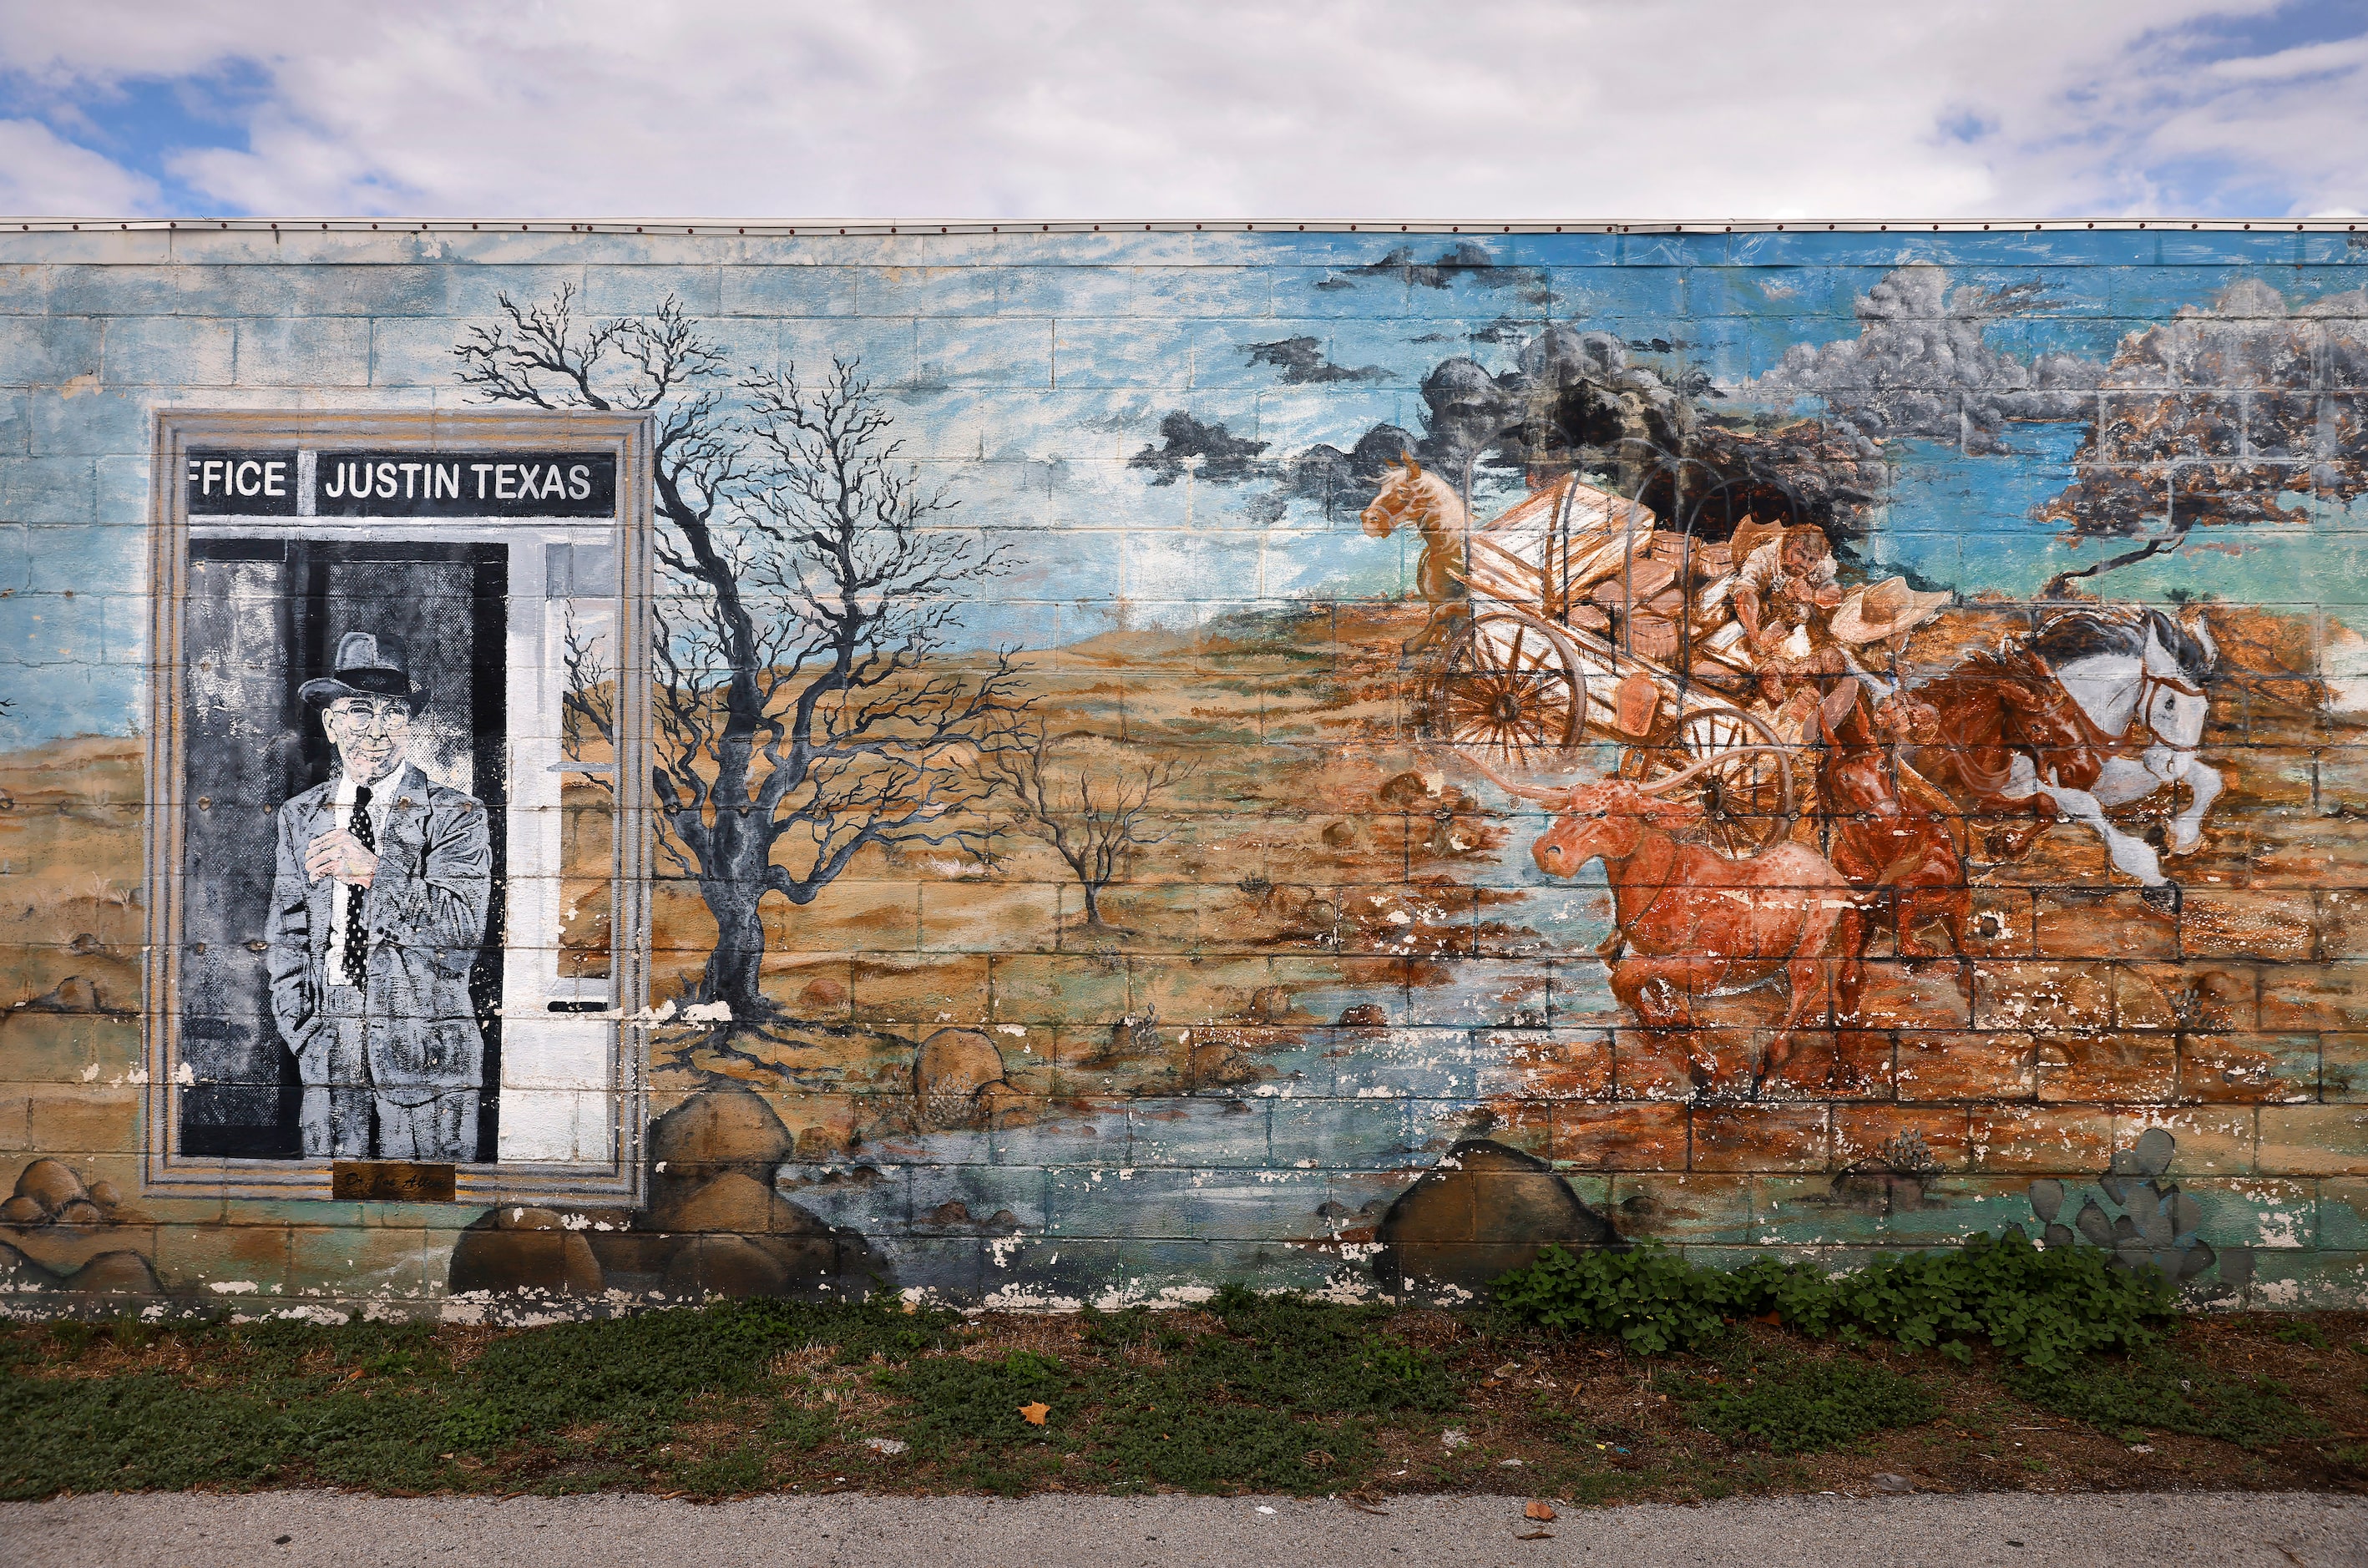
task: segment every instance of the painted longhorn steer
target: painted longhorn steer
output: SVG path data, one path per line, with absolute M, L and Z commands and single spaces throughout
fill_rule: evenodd
M 1614 894 L 1615 917 L 1629 955 L 1613 963 L 1610 981 L 1615 996 L 1653 1029 L 1692 1029 L 1694 997 L 1743 989 L 1782 975 L 1791 1002 L 1758 1079 L 1779 1070 L 1791 1052 L 1795 1031 L 1856 1015 L 1866 932 L 1864 917 L 1849 881 L 1814 849 L 1788 838 L 1750 858 L 1731 858 L 1707 846 L 1681 841 L 1673 831 L 1693 809 L 1655 799 L 1711 764 L 1702 764 L 1645 786 L 1614 778 L 1553 792 L 1508 785 L 1516 793 L 1557 804 L 1555 822 L 1532 847 L 1539 869 L 1557 878 L 1574 877 L 1590 859 L 1602 859 Z M 1695 1067 L 1711 1069 L 1697 1047 Z

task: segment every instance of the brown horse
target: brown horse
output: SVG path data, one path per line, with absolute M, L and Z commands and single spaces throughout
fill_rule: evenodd
M 1998 823 L 1985 835 L 1984 851 L 1993 861 L 2019 858 L 2052 820 L 2053 807 L 2045 792 L 2049 782 L 2085 790 L 2096 782 L 2105 765 L 2079 710 L 2038 655 L 2010 645 L 1997 652 L 1976 651 L 1955 667 L 1916 689 L 1915 696 L 1936 711 L 1936 740 L 1918 748 L 1913 765 L 1924 777 L 1967 798 L 1976 812 L 1994 817 L 2028 819 L 2020 824 Z M 2029 758 L 2039 786 L 2026 793 L 2012 793 L 2017 756 Z
M 1957 962 L 1959 985 L 1971 994 L 1970 956 L 1965 935 L 1970 902 L 1964 864 L 1952 823 L 1955 812 L 1935 788 L 1917 775 L 1901 754 L 1907 747 L 1938 740 L 1939 711 L 1914 694 L 1899 691 L 1871 710 L 1862 684 L 1854 679 L 1827 698 L 1818 717 L 1827 742 L 1818 756 L 1818 792 L 1832 823 L 1828 858 L 1871 907 L 1886 901 L 1893 906 L 1895 953 L 1901 959 L 1922 960 L 1940 956 L 1922 937 L 1923 928 L 1937 922 L 1947 931 Z

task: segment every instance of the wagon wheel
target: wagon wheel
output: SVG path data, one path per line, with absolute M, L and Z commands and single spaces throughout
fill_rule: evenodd
M 1478 749 L 1484 759 L 1514 767 L 1556 760 L 1581 742 L 1587 714 L 1587 691 L 1574 647 L 1557 629 L 1536 618 L 1510 609 L 1479 610 L 1455 629 L 1432 694 L 1431 719 L 1436 737 L 1450 744 Z
M 1679 722 L 1672 745 L 1636 749 L 1645 762 L 1647 779 L 1715 758 L 1716 763 L 1673 793 L 1700 808 L 1703 821 L 1699 834 L 1707 844 L 1733 858 L 1753 856 L 1790 835 L 1795 812 L 1790 751 L 1782 748 L 1775 732 L 1759 717 L 1730 707 L 1707 707 L 1688 711 Z

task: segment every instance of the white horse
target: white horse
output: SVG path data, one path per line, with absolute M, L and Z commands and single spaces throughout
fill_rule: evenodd
M 2167 851 L 2177 858 L 2202 847 L 2205 816 L 2225 785 L 2221 774 L 2196 756 L 2210 704 L 2204 685 L 2217 663 L 2218 652 L 2199 608 L 2176 620 L 2159 609 L 2112 607 L 2068 610 L 2047 619 L 2027 647 L 2044 660 L 2066 692 L 2112 746 L 2092 788 L 2083 790 L 2039 778 L 2029 755 L 2017 754 L 2006 794 L 2017 798 L 2043 794 L 2063 817 L 2086 824 L 2104 840 L 2112 864 L 2153 891 L 2170 887 L 2154 846 L 2109 824 L 2105 811 L 2141 801 L 2184 780 L 2191 792 L 2190 803 L 2169 822 Z M 2168 891 L 2149 900 L 2166 902 Z

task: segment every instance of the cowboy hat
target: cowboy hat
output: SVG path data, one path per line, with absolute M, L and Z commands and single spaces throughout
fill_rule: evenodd
M 380 696 L 405 699 L 415 714 L 427 701 L 427 692 L 410 679 L 405 653 L 399 640 L 368 632 L 348 632 L 341 637 L 336 647 L 332 676 L 310 680 L 300 687 L 300 696 L 309 706 L 321 707 L 347 697 Z
M 1928 619 L 1954 597 L 1949 592 L 1920 593 L 1909 588 L 1904 576 L 1893 576 L 1874 585 L 1853 590 L 1835 611 L 1828 629 L 1835 640 L 1850 643 L 1869 642 L 1902 633 Z

